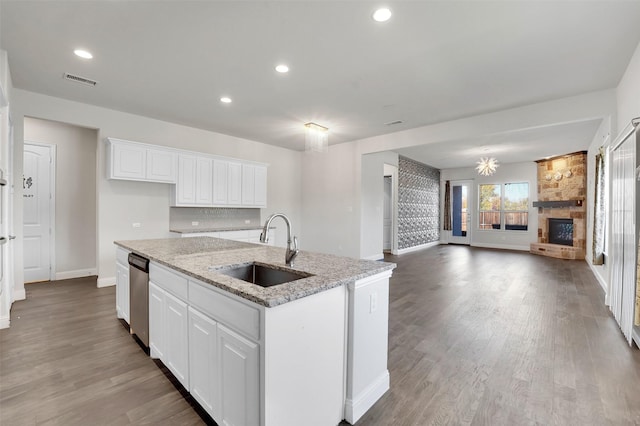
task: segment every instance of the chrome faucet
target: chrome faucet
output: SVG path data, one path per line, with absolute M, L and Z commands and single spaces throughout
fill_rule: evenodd
M 260 241 L 263 243 L 268 243 L 268 233 L 270 225 L 273 219 L 277 217 L 282 217 L 286 223 L 288 236 L 285 260 L 286 265 L 291 266 L 293 260 L 297 255 L 299 251 L 298 248 L 297 237 L 292 237 L 291 224 L 289 218 L 285 215 L 281 213 L 275 213 L 270 216 L 265 223 L 263 230 L 260 237 Z M 290 247 L 293 242 L 293 249 Z

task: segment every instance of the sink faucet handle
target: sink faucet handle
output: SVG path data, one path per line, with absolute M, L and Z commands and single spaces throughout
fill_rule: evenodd
M 298 241 L 296 236 L 294 236 L 293 239 L 293 249 L 297 254 L 298 250 Z

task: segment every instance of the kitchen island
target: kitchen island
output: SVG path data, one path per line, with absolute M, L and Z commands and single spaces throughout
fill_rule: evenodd
M 387 366 L 388 283 L 394 264 L 353 259 L 303 251 L 297 256 L 292 267 L 285 265 L 283 248 L 205 237 L 180 239 L 118 241 L 118 259 L 122 258 L 122 252 L 132 252 L 150 259 L 149 278 L 149 331 L 151 356 L 159 358 L 194 397 L 219 424 L 250 425 L 336 425 L 343 419 L 353 423 L 390 387 Z M 298 279 L 269 287 L 262 287 L 225 274 L 231 268 L 253 263 L 297 274 Z

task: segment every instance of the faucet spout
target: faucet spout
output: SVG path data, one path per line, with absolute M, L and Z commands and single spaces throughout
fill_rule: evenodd
M 297 255 L 299 253 L 297 237 L 292 237 L 292 230 L 291 223 L 289 219 L 285 214 L 281 213 L 275 213 L 270 216 L 266 221 L 262 232 L 259 240 L 263 243 L 268 243 L 268 231 L 272 221 L 274 219 L 277 217 L 281 217 L 285 222 L 287 226 L 287 245 L 285 257 L 285 261 L 286 265 L 291 266 L 294 259 Z

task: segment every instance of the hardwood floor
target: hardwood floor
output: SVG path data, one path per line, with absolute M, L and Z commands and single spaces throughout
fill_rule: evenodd
M 524 253 L 453 246 L 440 246 L 387 259 L 398 264 L 390 285 L 390 320 L 389 363 L 391 390 L 358 422 L 356 426 L 435 425 L 611 425 L 640 424 L 640 351 L 629 348 L 603 301 L 603 293 L 585 262 L 558 260 Z M 208 418 L 200 416 L 186 397 L 172 383 L 170 374 L 145 354 L 115 317 L 115 287 L 95 289 L 95 279 L 78 279 L 26 286 L 28 299 L 13 304 L 11 329 L 0 330 L 0 425 L 48 425 L 205 424 Z
M 165 370 L 145 354 L 120 321 L 115 318 L 115 287 L 97 289 L 95 278 L 78 279 L 26 285 L 27 300 L 16 302 L 12 308 L 11 327 L 0 331 L 0 425 L 121 425 L 134 424 L 199 425 L 205 423 L 195 410 L 172 383 Z

